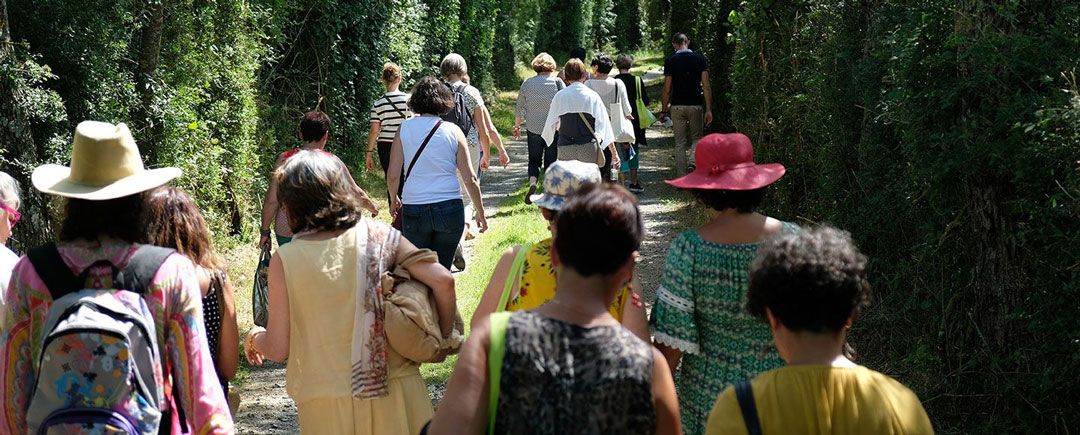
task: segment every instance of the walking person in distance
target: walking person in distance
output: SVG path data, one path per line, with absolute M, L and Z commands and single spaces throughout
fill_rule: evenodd
M 525 126 L 527 139 L 529 188 L 525 198 L 525 204 L 531 204 L 531 196 L 536 193 L 537 187 L 542 167 L 545 171 L 557 158 L 557 144 L 546 142 L 541 135 L 552 100 L 556 94 L 565 87 L 563 81 L 552 76 L 556 67 L 555 60 L 548 53 L 541 53 L 534 58 L 531 64 L 536 75 L 524 81 L 521 85 L 516 103 L 515 120 L 513 134 L 515 139 L 520 140 L 522 124 Z
M 694 145 L 702 138 L 704 127 L 712 124 L 712 92 L 705 57 L 689 48 L 690 40 L 684 33 L 678 33 L 673 36 L 671 43 L 676 52 L 666 59 L 664 65 L 664 81 L 661 112 L 672 120 L 674 132 L 676 170 L 678 174 L 685 174 L 693 171 L 696 165 Z M 687 150 L 689 150 L 691 160 L 687 164 Z

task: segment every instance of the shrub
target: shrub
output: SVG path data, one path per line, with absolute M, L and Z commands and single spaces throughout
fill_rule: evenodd
M 1080 149 L 1080 103 L 1075 75 L 1080 68 L 1080 4 L 1058 1 L 1011 3 L 936 1 L 853 3 L 839 1 L 749 2 L 737 13 L 737 49 L 733 77 L 733 124 L 755 141 L 761 160 L 783 162 L 790 170 L 770 201 L 777 216 L 830 222 L 851 231 L 871 258 L 876 301 L 851 335 L 865 364 L 898 378 L 919 394 L 939 431 L 976 433 L 1071 432 L 1080 416 L 1070 397 L 1077 397 L 1076 372 L 1075 333 L 1079 328 L 1072 304 L 1080 288 L 1075 258 L 1079 258 L 1080 172 L 1075 168 Z

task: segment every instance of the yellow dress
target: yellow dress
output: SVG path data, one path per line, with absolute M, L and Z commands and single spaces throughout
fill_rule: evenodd
M 762 432 L 768 434 L 882 434 L 932 434 L 933 430 L 928 417 L 919 400 L 913 392 L 892 378 L 861 366 L 848 368 L 814 365 L 802 366 L 790 366 L 772 370 L 756 376 L 751 383 Z M 733 387 L 728 387 L 720 395 L 709 415 L 705 433 L 709 435 L 748 434 Z
M 303 434 L 416 434 L 434 414 L 424 379 L 420 375 L 418 364 L 404 359 L 388 347 L 388 395 L 377 399 L 354 399 L 351 394 L 351 348 L 355 301 L 358 293 L 356 270 L 357 258 L 355 228 L 333 239 L 314 241 L 296 239 L 280 248 L 278 252 L 283 263 L 288 294 L 290 318 L 290 346 L 286 377 L 286 390 L 297 406 L 300 428 Z
M 507 311 L 529 310 L 540 306 L 554 298 L 556 287 L 556 276 L 551 260 L 551 240 L 550 238 L 526 247 L 527 251 L 517 292 L 513 294 L 506 307 Z M 617 294 L 608 310 L 617 321 L 622 322 L 624 304 L 631 295 L 631 287 L 626 287 Z

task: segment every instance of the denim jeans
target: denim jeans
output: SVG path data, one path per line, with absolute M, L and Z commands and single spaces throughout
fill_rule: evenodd
M 431 249 L 436 252 L 440 263 L 449 270 L 452 264 L 457 247 L 464 231 L 465 219 L 463 202 L 459 199 L 454 199 L 436 203 L 417 205 L 404 204 L 401 211 L 402 215 L 403 236 L 419 248 Z

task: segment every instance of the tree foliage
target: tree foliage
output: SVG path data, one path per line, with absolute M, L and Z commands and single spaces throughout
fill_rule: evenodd
M 777 216 L 829 222 L 851 231 L 872 260 L 876 297 L 872 308 L 857 324 L 852 336 L 864 363 L 898 378 L 919 393 L 939 431 L 981 433 L 1068 433 L 1080 419 L 1075 403 L 1079 362 L 1076 355 L 1078 276 L 1080 204 L 1080 91 L 1076 77 L 1080 64 L 1080 3 L 1064 1 L 1004 2 L 934 0 L 923 2 L 877 1 L 747 2 L 737 14 L 737 52 L 732 80 L 734 125 L 753 139 L 762 160 L 783 162 L 790 170 L 770 198 Z

